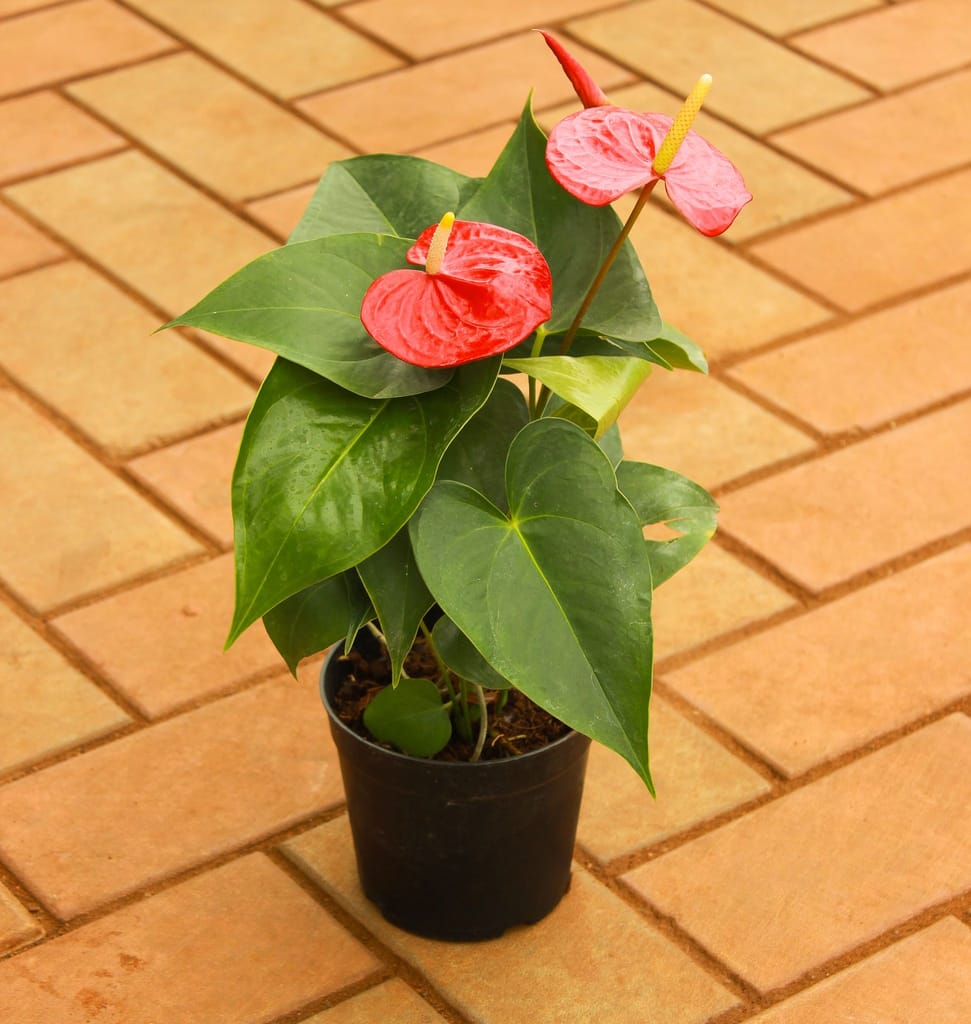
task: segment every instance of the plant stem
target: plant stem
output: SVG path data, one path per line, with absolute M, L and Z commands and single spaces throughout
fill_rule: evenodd
M 560 355 L 567 355 L 581 324 L 637 219 L 642 211 L 659 179 L 655 179 L 643 188 L 632 210 L 588 290 L 572 322 L 565 335 L 559 351 Z M 540 393 L 537 404 L 541 412 L 545 408 L 550 396 L 550 390 L 544 385 Z
M 428 649 L 435 661 L 437 666 L 440 684 L 444 684 L 453 706 L 457 699 L 457 696 L 451 683 L 449 670 L 440 656 L 434 644 L 431 632 L 422 619 L 419 628 Z
M 474 750 L 469 761 L 475 762 L 479 760 L 486 741 L 488 722 L 488 712 L 483 689 L 479 684 L 472 682 L 480 709 L 480 717 L 478 737 Z

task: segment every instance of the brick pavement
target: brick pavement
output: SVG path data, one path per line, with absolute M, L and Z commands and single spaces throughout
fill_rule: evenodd
M 457 5 L 390 0 L 0 0 L 0 559 L 0 1020 L 5 1024 L 325 1024 L 469 1022 L 720 1024 L 967 1024 L 971 994 L 971 683 L 969 477 L 971 422 L 971 133 L 971 14 L 963 0 L 476 0 Z M 484 174 L 530 86 L 543 124 L 576 107 L 555 65 L 528 27 L 558 29 L 618 103 L 670 112 L 700 71 L 716 80 L 698 127 L 738 162 L 756 199 L 721 240 L 700 239 L 658 197 L 634 232 L 664 315 L 698 340 L 713 358 L 711 378 L 655 376 L 623 417 L 629 454 L 686 472 L 710 486 L 723 506 L 720 533 L 694 566 L 656 595 L 659 663 L 654 742 L 657 804 L 612 753 L 593 752 L 571 894 L 545 923 L 477 947 L 446 946 L 405 936 L 381 921 L 357 892 L 335 758 L 312 686 L 313 663 L 292 682 L 257 629 L 222 655 L 232 585 L 227 483 L 242 420 L 270 356 L 201 332 L 150 334 L 238 266 L 284 239 L 328 161 L 375 149 L 406 150 Z

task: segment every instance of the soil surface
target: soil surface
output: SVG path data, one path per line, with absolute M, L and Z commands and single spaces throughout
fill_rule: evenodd
M 492 760 L 512 757 L 539 749 L 570 733 L 570 728 L 534 703 L 518 690 L 512 689 L 506 692 L 505 702 L 496 714 L 496 709 L 501 703 L 502 691 L 485 690 L 489 716 L 488 736 L 480 760 Z M 391 681 L 390 661 L 384 652 L 370 658 L 355 648 L 339 659 L 346 674 L 335 695 L 334 706 L 338 717 L 357 734 L 380 746 L 393 749 L 390 745 L 376 740 L 363 723 L 364 710 L 372 699 Z M 437 664 L 419 636 L 405 662 L 405 673 L 412 678 L 437 678 Z M 454 730 L 450 743 L 431 759 L 441 761 L 469 761 L 475 744 L 466 740 Z M 452 676 L 453 685 L 457 686 L 457 680 Z

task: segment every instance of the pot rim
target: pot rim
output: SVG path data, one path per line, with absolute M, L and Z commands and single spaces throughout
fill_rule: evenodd
M 390 749 L 363 737 L 347 726 L 336 714 L 326 691 L 326 676 L 329 666 L 344 654 L 344 644 L 342 640 L 330 648 L 321 667 L 318 680 L 319 694 L 332 726 L 336 726 L 348 737 L 372 750 L 407 763 L 427 766 L 434 765 L 437 770 L 505 770 L 512 763 L 521 764 L 528 759 L 543 756 L 581 738 L 590 744 L 590 738 L 573 728 L 565 735 L 543 747 L 513 757 L 473 762 L 467 761 L 436 761 L 433 757 L 423 758 L 409 755 Z

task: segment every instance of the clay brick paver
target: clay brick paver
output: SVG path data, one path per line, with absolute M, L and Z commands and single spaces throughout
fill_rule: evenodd
M 971 637 L 963 626 L 971 599 L 971 546 L 965 544 L 808 614 L 701 659 L 676 672 L 663 674 L 663 680 L 786 774 L 795 775 L 971 694 Z
M 386 923 L 360 892 L 347 820 L 342 817 L 287 842 L 283 850 L 317 883 L 367 925 L 369 929 L 449 995 L 452 1002 L 470 1018 L 482 1024 L 504 1024 L 521 1016 L 523 1005 L 538 1005 L 549 1021 L 577 1024 L 599 1017 L 620 1024 L 639 1024 L 647 1018 L 671 1024 L 700 1024 L 737 1003 L 735 997 L 615 896 L 575 867 L 570 891 L 553 913 L 534 927 L 511 930 L 501 941 L 448 945 L 411 936 Z
M 959 404 L 812 461 L 725 496 L 721 503 L 720 526 L 766 557 L 803 586 L 816 592 L 960 530 L 966 524 L 971 400 Z M 797 504 L 791 499 L 794 493 L 802 496 Z
M 971 25 L 965 0 L 257 0 L 0 0 L 0 1022 L 4 1024 L 512 1024 L 646 1024 L 967 1024 L 971 970 L 971 739 L 968 632 L 971 255 L 971 143 L 967 128 Z M 537 120 L 546 130 L 581 104 L 533 27 L 555 31 L 619 106 L 673 114 L 701 72 L 715 80 L 695 128 L 736 162 L 754 198 L 722 238 L 701 237 L 657 190 L 632 234 L 662 315 L 706 350 L 711 376 L 656 370 L 621 419 L 627 456 L 675 468 L 712 488 L 721 507 L 718 536 L 654 596 L 656 687 L 651 736 L 656 802 L 622 759 L 599 747 L 591 753 L 572 890 L 550 919 L 487 944 L 447 945 L 411 938 L 385 924 L 357 889 L 339 771 L 315 684 L 321 657 L 308 658 L 293 681 L 259 624 L 222 653 L 233 598 L 229 483 L 247 406 L 276 358 L 267 350 L 191 329 L 152 333 L 241 266 L 285 242 L 331 161 L 374 150 L 404 151 L 485 176 L 507 140 L 531 88 Z
M 3 698 L 0 702 L 0 774 L 109 733 L 129 723 L 129 716 L 11 611 L 0 605 L 0 676 L 3 680 Z
M 343 795 L 338 770 L 315 689 L 289 679 L 253 688 L 15 781 L 0 789 L 0 855 L 57 916 L 66 920 L 115 898 L 292 825 L 337 803 Z
M 570 22 L 570 30 L 586 43 L 606 50 L 681 95 L 686 95 L 702 72 L 711 74 L 715 82 L 705 107 L 756 132 L 765 132 L 867 99 L 870 94 L 855 83 L 765 38 L 760 34 L 692 0 L 644 0 Z
M 0 965 L 0 1019 L 21 1024 L 85 1024 L 97 1020 L 129 1024 L 185 1024 L 190 1021 L 221 1021 L 227 1024 L 262 1024 L 375 974 L 379 963 L 303 890 L 260 854 L 239 859 L 95 922 Z
M 0 137 L 5 141 L 0 153 L 0 183 L 33 174 L 43 173 L 74 161 L 104 154 L 126 146 L 126 141 L 55 92 L 38 92 L 0 103 Z
M 816 782 L 783 797 L 624 876 L 628 885 L 678 922 L 708 950 L 762 991 L 774 989 L 928 909 L 961 893 L 971 886 L 971 865 L 965 853 L 971 840 L 971 819 L 961 811 L 971 799 L 971 718 L 954 714 Z
M 243 415 L 252 403 L 254 389 L 178 334 L 153 335 L 159 320 L 85 265 L 72 260 L 0 283 L 0 364 L 17 380 L 74 423 L 97 444 L 114 454 L 179 436 L 226 417 Z
M 353 155 L 345 148 L 206 61 L 192 54 L 178 54 L 86 80 L 70 87 L 70 93 L 202 183 L 225 196 L 243 199 L 270 193 L 321 175 L 329 162 Z M 220 145 L 211 146 L 211 139 L 219 137 Z
M 284 667 L 261 625 L 253 626 L 226 654 L 222 650 L 233 606 L 233 558 L 229 554 L 85 607 L 54 620 L 54 627 L 87 656 L 110 681 L 147 716 L 153 718 Z M 120 618 L 129 625 L 124 635 L 115 627 Z
M 824 433 L 837 433 L 858 428 L 871 428 L 947 397 L 956 396 L 971 387 L 971 347 L 953 325 L 971 320 L 971 284 L 963 282 L 859 319 L 734 365 L 728 374 Z
M 767 1011 L 753 1018 L 750 1024 L 817 1024 L 822 1021 L 877 1021 L 898 1024 L 920 1021 L 933 1021 L 937 1024 L 964 1024 L 971 999 L 971 930 L 953 918 L 945 918 L 931 926 Z

